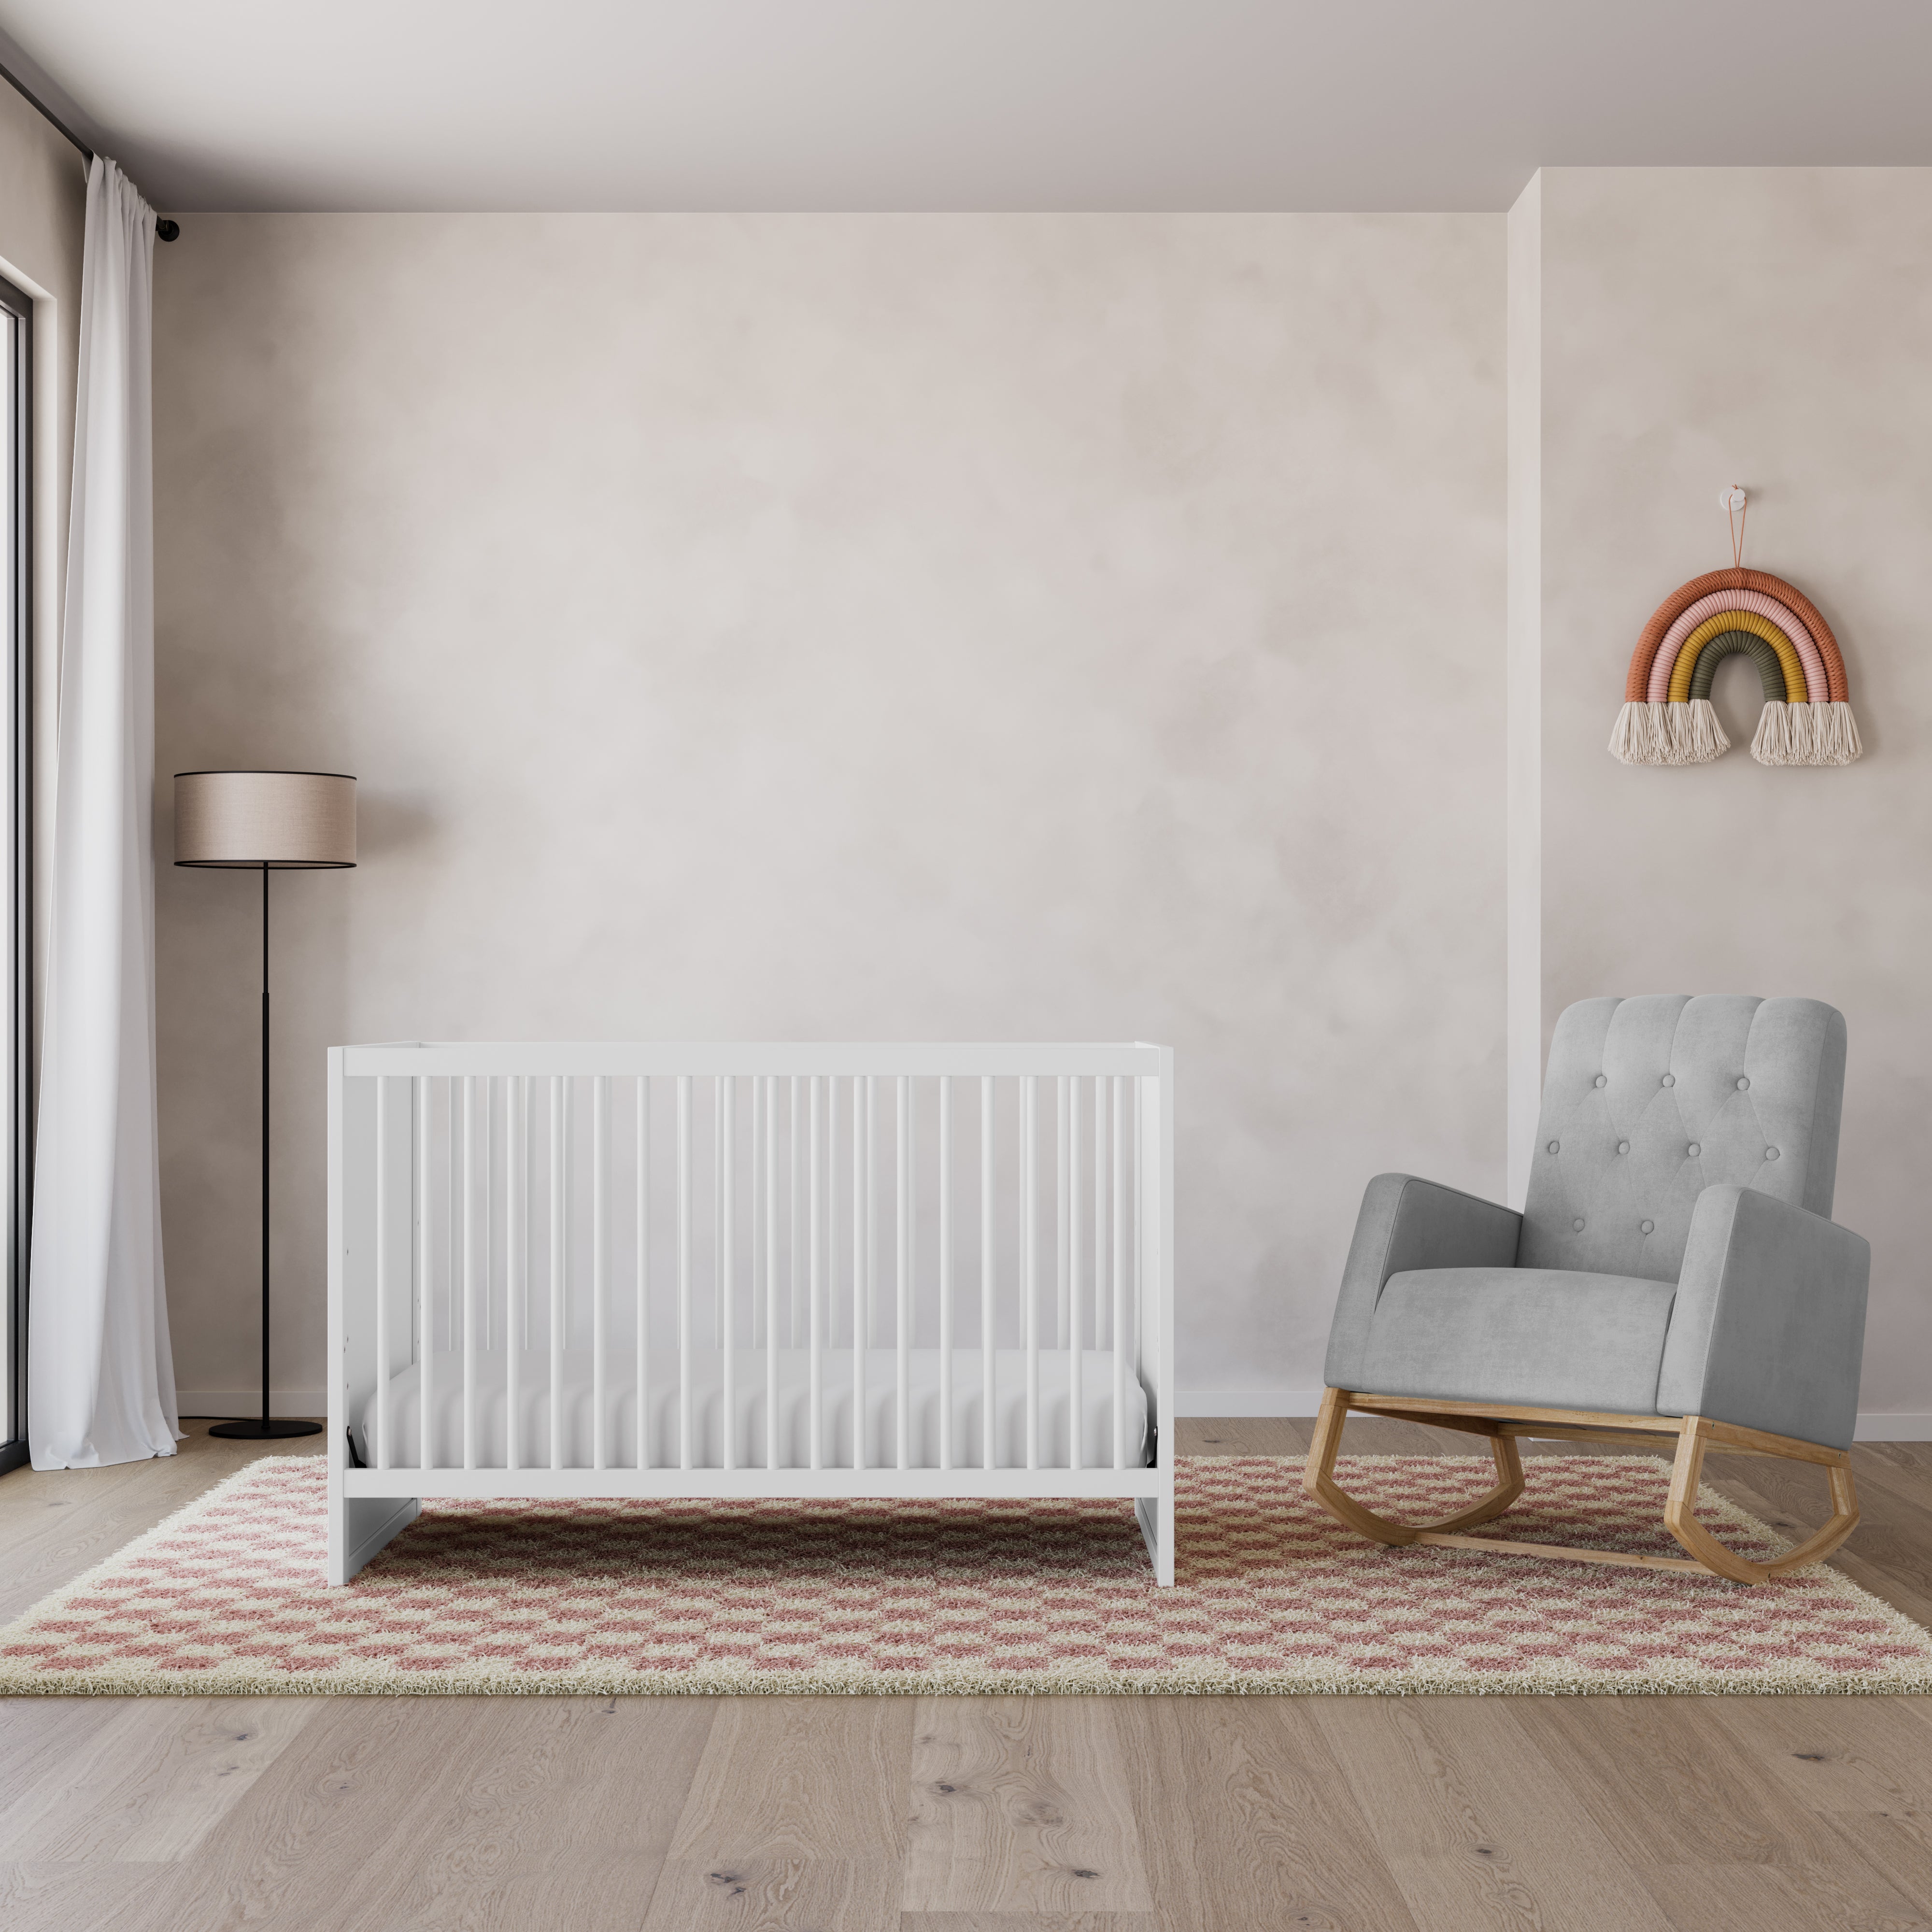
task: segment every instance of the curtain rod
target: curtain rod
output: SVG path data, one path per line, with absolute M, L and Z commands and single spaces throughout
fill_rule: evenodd
M 0 78 L 4 78 L 24 99 L 77 149 L 90 164 L 94 158 L 94 151 L 32 92 L 11 70 L 0 63 Z M 180 233 L 178 224 L 171 219 L 159 218 L 156 226 L 157 238 L 164 242 L 172 242 Z

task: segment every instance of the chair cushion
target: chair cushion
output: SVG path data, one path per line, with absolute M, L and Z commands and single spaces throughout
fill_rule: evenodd
M 1544 1269 L 1486 1267 L 1413 1270 L 1394 1274 L 1385 1284 L 1372 1318 L 1361 1387 L 1363 1392 L 1654 1414 L 1662 1358 L 1676 1291 L 1675 1284 L 1633 1277 Z

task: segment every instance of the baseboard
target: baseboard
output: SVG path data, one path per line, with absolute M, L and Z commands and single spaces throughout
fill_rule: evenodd
M 1318 1408 L 1323 1391 L 1318 1388 L 1303 1390 L 1179 1391 L 1176 1394 L 1174 1413 L 1179 1418 L 1313 1418 Z
M 1856 1420 L 1855 1440 L 1866 1442 L 1932 1442 L 1932 1412 L 1877 1412 L 1860 1413 Z
M 1175 1396 L 1175 1414 L 1180 1418 L 1282 1418 L 1312 1420 L 1319 1406 L 1322 1390 L 1180 1391 Z M 1857 1418 L 1855 1439 L 1862 1442 L 1932 1442 L 1932 1412 L 1875 1412 L 1861 1413 Z
M 186 1390 L 177 1391 L 177 1414 L 182 1418 L 244 1419 L 259 1416 L 261 1409 L 260 1390 L 226 1392 Z M 272 1417 L 320 1418 L 327 1416 L 327 1396 L 320 1390 L 272 1391 L 269 1410 Z

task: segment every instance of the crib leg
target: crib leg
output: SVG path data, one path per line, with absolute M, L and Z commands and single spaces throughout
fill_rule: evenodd
M 332 1586 L 345 1586 L 382 1547 L 420 1514 L 419 1498 L 346 1497 L 331 1486 L 328 1511 L 328 1583 Z
M 1143 1497 L 1135 1499 L 1136 1512 L 1155 1573 L 1155 1582 L 1160 1586 L 1170 1586 L 1174 1582 L 1174 1504 L 1172 1495 L 1161 1497 Z

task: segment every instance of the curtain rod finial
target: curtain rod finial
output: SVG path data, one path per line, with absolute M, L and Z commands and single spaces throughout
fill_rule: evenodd
M 179 224 L 172 219 L 164 218 L 158 220 L 155 231 L 158 239 L 164 242 L 172 242 L 177 238 L 180 232 Z

